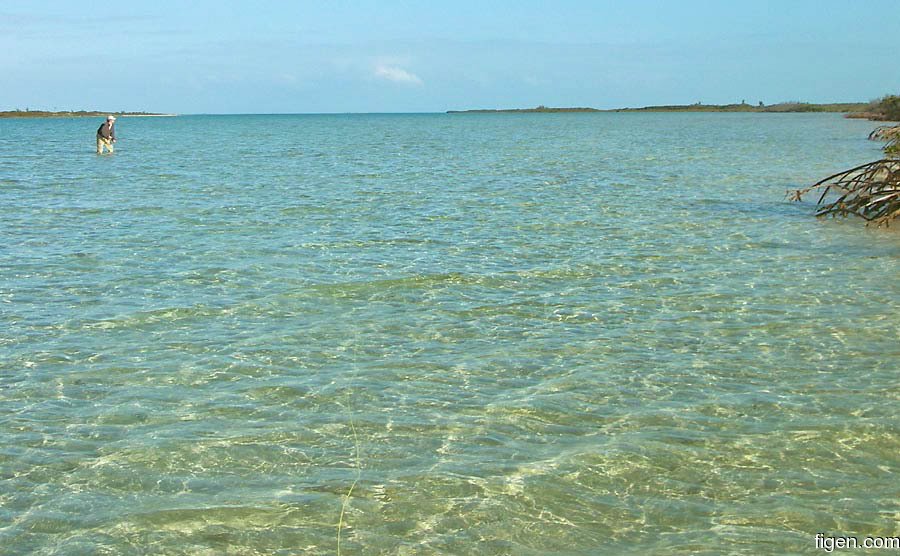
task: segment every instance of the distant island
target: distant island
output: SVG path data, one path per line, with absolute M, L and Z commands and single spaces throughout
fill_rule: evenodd
M 623 108 L 603 110 L 599 109 L 582 107 L 572 108 L 558 108 L 539 106 L 535 108 L 513 109 L 491 109 L 451 110 L 446 112 L 451 114 L 466 113 L 550 113 L 573 112 L 746 112 L 779 113 L 827 112 L 852 114 L 857 113 L 863 114 L 870 107 L 871 103 L 842 103 L 816 104 L 801 102 L 787 102 L 770 105 L 766 105 L 761 102 L 756 105 L 748 104 L 744 102 L 739 104 L 713 105 L 702 104 L 650 106 L 638 108 Z
M 175 116 L 175 114 L 168 114 L 141 112 L 89 111 L 51 111 L 31 110 L 27 110 L 0 111 L 0 118 L 50 118 L 73 117 L 104 117 L 108 115 L 131 117 L 154 117 Z
M 461 110 L 450 110 L 446 113 L 519 113 L 550 112 L 604 112 L 604 110 L 584 107 L 572 108 L 556 108 L 541 106 L 534 108 L 512 109 L 483 109 Z

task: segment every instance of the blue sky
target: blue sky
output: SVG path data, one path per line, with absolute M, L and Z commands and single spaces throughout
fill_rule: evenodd
M 549 106 L 632 107 L 660 104 L 805 101 L 810 102 L 866 101 L 900 91 L 896 25 L 900 17 L 899 0 L 813 1 L 641 1 L 410 1 L 211 1 L 97 2 L 0 0 L 0 108 L 132 110 L 184 113 L 438 112 L 453 109 Z

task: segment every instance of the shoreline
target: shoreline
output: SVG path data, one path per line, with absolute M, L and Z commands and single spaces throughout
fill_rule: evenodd
M 801 113 L 818 112 L 856 114 L 861 114 L 869 107 L 870 103 L 834 103 L 816 104 L 796 102 L 768 105 L 733 104 L 723 105 L 706 105 L 702 104 L 649 106 L 637 108 L 628 107 L 611 109 L 601 109 L 581 107 L 570 108 L 566 107 L 557 108 L 542 106 L 534 108 L 492 109 L 447 110 L 447 114 L 482 113 L 581 113 L 586 112 L 605 113 L 628 112 L 718 112 L 759 113 Z
M 121 117 L 174 117 L 178 114 L 151 113 L 139 112 L 112 112 L 90 111 L 60 111 L 56 112 L 44 111 L 17 111 L 0 111 L 0 119 L 7 118 L 61 118 L 84 117 L 105 117 L 108 115 L 113 115 L 118 118 Z

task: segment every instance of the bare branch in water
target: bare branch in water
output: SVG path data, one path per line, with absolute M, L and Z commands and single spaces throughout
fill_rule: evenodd
M 852 214 L 864 219 L 870 224 L 889 226 L 891 221 L 900 215 L 900 160 L 884 159 L 862 165 L 828 177 L 807 188 L 787 192 L 792 201 L 800 201 L 802 196 L 814 190 L 822 190 L 817 205 L 816 216 L 844 217 Z
M 872 140 L 895 141 L 900 137 L 900 125 L 893 126 L 878 126 L 868 135 L 868 139 Z

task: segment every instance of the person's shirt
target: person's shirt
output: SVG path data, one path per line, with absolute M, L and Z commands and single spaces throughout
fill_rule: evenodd
M 106 139 L 115 139 L 114 124 L 110 124 L 109 122 L 105 122 L 98 128 L 97 135 L 98 137 Z

